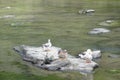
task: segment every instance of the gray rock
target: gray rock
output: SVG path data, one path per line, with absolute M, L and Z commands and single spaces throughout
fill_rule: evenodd
M 91 15 L 96 12 L 95 11 L 94 9 L 86 9 L 78 11 L 79 14 L 82 14 Z
M 108 57 L 113 58 L 120 58 L 120 55 L 114 54 L 109 54 Z
M 0 18 L 14 18 L 16 16 L 14 15 L 3 15 L 5 16 L 0 16 Z
M 78 71 L 82 73 L 84 72 L 85 73 L 91 73 L 98 64 L 96 62 L 92 61 L 88 63 L 87 61 L 79 58 L 77 58 L 69 54 L 67 54 L 65 58 L 60 58 L 59 56 L 59 52 L 61 49 L 62 48 L 55 47 L 53 46 L 49 48 L 51 50 L 47 51 L 43 51 L 45 50 L 41 47 L 34 47 L 22 45 L 20 46 L 14 47 L 13 49 L 18 53 L 21 55 L 22 59 L 28 62 L 30 62 L 34 64 L 36 66 L 40 68 L 50 70 L 54 70 L 52 71 L 56 70 L 67 71 L 65 70 L 74 71 Z
M 70 64 L 71 63 L 67 60 L 63 60 L 60 59 L 56 60 L 50 63 L 51 64 L 46 64 L 42 66 L 41 67 L 48 70 L 60 70 L 62 66 L 63 67 L 64 67 Z
M 11 9 L 13 7 L 8 6 L 6 7 L 3 8 L 5 9 Z
M 88 34 L 96 34 L 107 33 L 111 31 L 105 28 L 95 28 L 91 30 Z
M 115 21 L 113 20 L 105 20 L 107 21 L 100 22 L 99 25 L 102 26 L 111 26 L 111 24 Z
M 102 55 L 100 50 L 93 50 L 93 55 L 92 53 L 93 59 L 95 59 L 100 58 Z

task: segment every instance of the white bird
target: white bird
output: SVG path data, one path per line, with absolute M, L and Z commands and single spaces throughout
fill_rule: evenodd
M 88 50 L 84 52 L 83 51 L 84 55 L 80 54 L 78 55 L 83 59 L 87 59 L 92 60 L 93 59 L 92 54 L 92 53 L 91 49 L 86 49 Z
M 43 45 L 44 50 L 48 49 L 53 46 L 52 45 L 52 44 L 49 38 L 48 41 L 48 42 L 44 44 Z
M 91 54 L 92 54 L 92 50 L 91 49 L 87 49 L 86 53 Z
M 85 58 L 87 58 L 91 60 L 93 59 L 92 54 L 92 50 L 91 49 L 87 49 L 87 51 L 85 53 Z
M 46 47 L 51 47 L 52 45 L 51 41 L 52 40 L 48 39 L 48 42 L 44 44 Z

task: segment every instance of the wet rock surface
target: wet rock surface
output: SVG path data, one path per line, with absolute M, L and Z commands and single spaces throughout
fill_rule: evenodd
M 94 9 L 82 9 L 84 10 L 79 10 L 78 13 L 81 14 L 88 15 L 92 15 L 96 12 L 95 11 Z
M 107 21 L 100 22 L 99 25 L 102 26 L 112 26 L 110 25 L 116 21 L 113 20 L 105 20 Z
M 14 15 L 8 14 L 10 15 L 6 15 L 0 16 L 1 19 L 5 18 L 4 19 L 10 18 L 14 18 L 16 16 Z
M 114 54 L 109 54 L 108 57 L 111 58 L 120 58 L 120 55 Z
M 88 34 L 94 34 L 92 35 L 96 34 L 107 33 L 111 31 L 105 28 L 95 28 L 91 30 Z
M 86 59 L 77 58 L 69 54 L 65 53 L 64 52 L 66 51 L 63 51 L 63 53 L 60 53 L 61 48 L 60 48 L 53 46 L 48 49 L 50 50 L 44 50 L 43 47 L 34 47 L 23 45 L 19 46 L 17 46 L 13 48 L 15 51 L 21 55 L 22 59 L 28 62 L 30 62 L 34 64 L 36 66 L 43 69 L 55 71 L 55 70 L 66 71 L 78 71 L 82 73 L 92 73 L 95 67 L 99 65 L 96 62 L 92 61 L 88 62 L 90 61 L 84 60 Z M 63 54 L 61 55 L 65 54 L 65 57 L 60 57 L 60 54 Z

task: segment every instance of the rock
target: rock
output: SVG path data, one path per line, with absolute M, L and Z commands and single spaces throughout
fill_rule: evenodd
M 120 58 L 120 55 L 114 54 L 109 54 L 108 57 L 113 58 Z
M 109 24 L 113 22 L 113 20 L 106 20 L 106 23 L 110 23 Z
M 7 15 L 3 16 L 3 18 L 14 18 L 16 16 L 14 15 Z
M 54 59 L 58 59 L 59 58 L 58 51 L 62 49 L 57 47 L 52 46 L 50 49 L 52 50 L 48 51 L 44 51 L 42 47 L 34 47 L 22 45 L 20 47 L 21 49 L 20 50 L 22 51 L 16 50 L 16 47 L 14 48 L 18 53 L 19 51 L 21 55 L 22 54 L 23 54 L 30 58 L 34 58 L 43 60 L 47 57 L 48 58 L 52 58 L 54 61 Z M 24 52 L 25 53 L 22 53 L 20 52 Z
M 86 10 L 81 10 L 77 12 L 80 14 L 86 14 L 90 15 L 96 12 L 95 11 L 94 9 L 84 9 Z
M 92 53 L 93 59 L 95 59 L 99 58 L 103 55 L 101 55 L 101 51 L 99 50 L 95 50 L 91 51 L 94 53 Z
M 14 15 L 3 15 L 5 16 L 1 16 L 0 18 L 14 18 L 16 16 Z
M 113 20 L 108 20 L 104 21 L 98 24 L 101 26 L 111 26 L 111 24 L 115 21 Z
M 5 7 L 5 9 L 12 9 L 10 8 L 12 7 L 9 6 Z
M 24 57 L 26 53 L 23 48 L 23 45 L 19 46 L 17 46 L 12 49 L 15 51 L 23 57 L 23 55 Z
M 9 25 L 13 27 L 21 26 L 25 24 L 24 22 L 14 22 Z
M 105 28 L 93 28 L 95 29 L 91 29 L 93 30 L 88 33 L 89 34 L 96 34 L 107 33 L 111 31 Z
M 75 57 L 69 54 L 68 54 L 66 50 L 60 50 L 62 49 L 54 46 L 51 46 L 49 49 L 49 51 L 46 51 L 42 48 L 44 47 L 34 47 L 30 46 L 22 45 L 21 46 L 17 46 L 13 48 L 15 51 L 21 55 L 22 59 L 28 62 L 30 62 L 34 64 L 36 66 L 43 69 L 55 71 L 56 70 L 65 71 L 69 70 L 70 71 L 78 71 L 82 73 L 92 73 L 92 72 L 97 65 L 98 67 L 98 64 L 96 62 L 92 61 L 88 62 L 85 60 L 78 58 Z M 62 57 L 60 57 L 60 54 L 62 54 Z M 63 55 L 63 54 L 65 54 L 64 58 Z
M 68 60 L 70 61 L 71 65 L 67 66 L 61 68 L 62 71 L 79 71 L 81 73 L 92 73 L 92 71 L 93 71 L 95 66 L 98 66 L 98 64 L 92 61 L 90 63 L 86 63 L 86 60 L 83 60 L 79 58 L 69 58 Z
M 41 68 L 49 70 L 60 70 L 62 66 L 63 67 L 64 67 L 70 64 L 71 63 L 67 60 L 63 60 L 59 59 L 57 60 L 56 60 L 50 63 L 51 64 L 46 64 L 42 66 L 41 67 Z

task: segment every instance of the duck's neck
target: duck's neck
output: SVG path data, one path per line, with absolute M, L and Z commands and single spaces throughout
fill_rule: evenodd
M 51 42 L 49 38 L 48 41 L 49 44 Z

